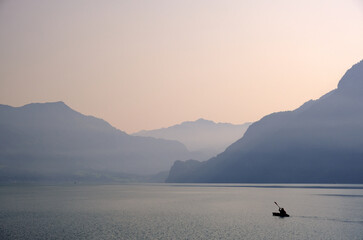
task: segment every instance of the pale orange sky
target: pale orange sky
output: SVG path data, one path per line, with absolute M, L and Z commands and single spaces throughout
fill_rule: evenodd
M 33 102 L 63 101 L 74 109 L 84 114 L 103 118 L 114 126 L 129 133 L 144 129 L 165 127 L 188 120 L 195 120 L 201 117 L 219 122 L 243 123 L 249 121 L 255 121 L 272 112 L 294 109 L 310 99 L 315 99 L 335 88 L 346 70 L 363 58 L 363 0 L 297 0 L 205 1 L 193 0 L 189 1 L 155 0 L 143 1 L 41 0 L 0 0 L 0 103 L 18 107 Z

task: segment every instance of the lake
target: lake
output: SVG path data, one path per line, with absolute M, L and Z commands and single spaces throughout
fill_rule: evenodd
M 98 185 L 72 184 L 64 185 L 14 185 L 0 185 L 0 239 L 287 239 L 363 239 L 363 185 L 252 184 L 144 184 Z M 272 212 L 278 210 L 273 201 L 277 202 L 292 216 L 289 218 L 272 217 Z

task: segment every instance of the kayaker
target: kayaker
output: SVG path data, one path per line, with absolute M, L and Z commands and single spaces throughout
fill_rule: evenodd
M 286 210 L 285 212 L 284 208 L 279 208 L 279 211 L 281 215 L 286 215 Z

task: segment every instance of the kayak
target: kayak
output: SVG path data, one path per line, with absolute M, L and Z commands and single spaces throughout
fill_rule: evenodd
M 285 217 L 289 217 L 289 215 L 287 214 L 282 214 L 278 212 L 273 212 L 273 214 L 272 212 L 273 216 Z

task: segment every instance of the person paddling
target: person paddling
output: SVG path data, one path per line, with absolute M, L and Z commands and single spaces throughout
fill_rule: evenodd
M 286 215 L 287 214 L 285 210 L 283 209 L 285 208 L 280 208 L 279 206 L 279 211 L 281 215 Z
M 289 217 L 289 216 L 284 209 L 285 208 L 281 208 L 275 201 L 274 203 L 278 206 L 279 210 L 279 213 L 273 213 L 273 216 L 288 217 Z

